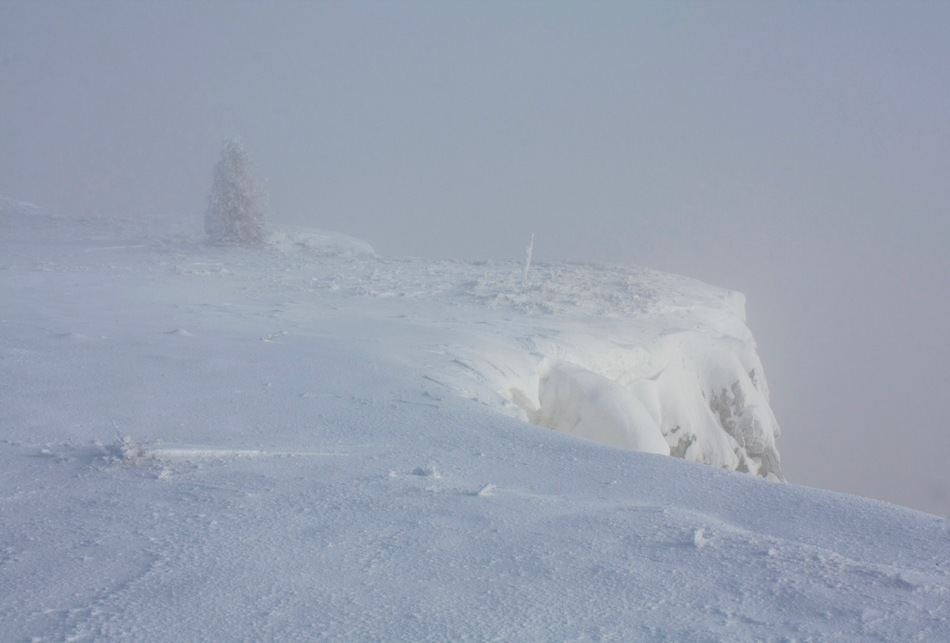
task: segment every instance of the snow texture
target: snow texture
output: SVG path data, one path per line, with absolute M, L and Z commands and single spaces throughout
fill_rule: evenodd
M 512 262 L 478 263 L 379 258 L 367 244 L 328 232 L 280 232 L 268 248 L 206 246 L 190 222 L 150 227 L 123 220 L 53 216 L 31 205 L 3 199 L 0 210 L 0 640 L 929 640 L 950 640 L 950 543 L 943 518 L 865 499 L 763 480 L 782 477 L 766 380 L 744 317 L 743 296 L 686 279 L 632 267 Z

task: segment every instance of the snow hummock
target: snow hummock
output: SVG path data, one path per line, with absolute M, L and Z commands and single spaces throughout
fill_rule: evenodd
M 669 455 L 670 448 L 659 426 L 641 401 L 618 382 L 571 363 L 554 364 L 543 374 L 538 387 L 538 409 L 533 411 L 531 419 L 538 424 L 628 450 Z
M 8 640 L 829 640 L 950 640 L 950 542 L 942 518 L 875 501 L 762 480 L 782 477 L 766 378 L 745 320 L 743 296 L 694 281 L 634 267 L 555 263 L 434 261 L 378 257 L 365 243 L 320 231 L 279 232 L 265 250 L 211 247 L 182 225 L 175 234 L 128 220 L 50 215 L 34 207 L 3 199 L 0 203 L 0 568 L 0 630 Z

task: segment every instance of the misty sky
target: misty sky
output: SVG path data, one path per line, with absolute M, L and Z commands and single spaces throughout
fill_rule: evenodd
M 938 513 L 950 513 L 950 343 L 948 339 L 950 204 L 950 2 L 299 2 L 0 2 L 0 194 L 61 211 L 159 219 L 193 214 L 198 231 L 223 138 L 240 135 L 266 181 L 276 224 L 304 224 L 364 237 L 382 254 L 461 258 L 520 257 L 533 232 L 535 259 L 635 263 L 746 292 L 750 325 L 758 340 L 783 434 L 779 444 L 790 481 L 881 498 Z

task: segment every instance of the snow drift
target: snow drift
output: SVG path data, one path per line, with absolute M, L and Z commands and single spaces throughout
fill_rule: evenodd
M 584 437 L 616 447 L 637 451 L 669 455 L 670 449 L 656 421 L 647 411 L 642 402 L 617 382 L 573 364 L 553 364 L 540 380 L 538 394 L 539 408 L 531 414 L 533 421 L 538 424 Z

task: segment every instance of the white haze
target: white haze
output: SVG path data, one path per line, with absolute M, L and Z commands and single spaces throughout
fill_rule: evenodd
M 132 216 L 155 221 L 189 212 L 200 219 L 223 137 L 241 135 L 267 182 L 276 220 L 342 231 L 367 240 L 383 255 L 470 258 L 519 257 L 533 232 L 536 260 L 563 259 L 645 265 L 744 292 L 783 431 L 779 446 L 789 480 L 890 500 L 936 513 L 950 512 L 948 359 L 948 237 L 950 145 L 950 8 L 944 3 L 435 3 L 2 3 L 0 14 L 0 193 L 61 211 Z

